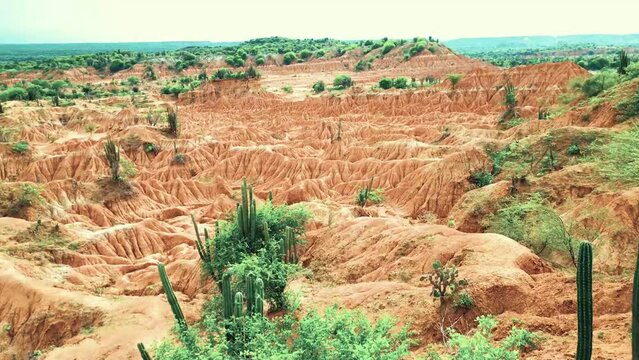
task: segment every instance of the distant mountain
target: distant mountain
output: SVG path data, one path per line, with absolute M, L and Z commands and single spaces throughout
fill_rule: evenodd
M 231 46 L 239 44 L 239 42 L 219 42 L 197 41 L 173 41 L 169 42 L 140 42 L 118 43 L 71 43 L 49 44 L 0 44 L 0 61 L 26 60 L 36 58 L 86 54 L 102 52 L 108 52 L 117 50 L 143 52 L 147 53 L 174 50 L 194 46 Z
M 481 38 L 464 38 L 445 41 L 445 45 L 457 52 L 468 52 L 529 49 L 549 48 L 567 45 L 586 45 L 590 44 L 599 46 L 603 45 L 618 46 L 639 46 L 639 34 L 620 35 L 616 35 L 594 34 L 596 35 L 578 35 L 556 36 L 529 36 L 507 37 Z

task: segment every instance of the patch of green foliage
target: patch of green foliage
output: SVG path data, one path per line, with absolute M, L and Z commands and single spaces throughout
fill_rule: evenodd
M 351 77 L 347 75 L 346 75 L 341 74 L 336 76 L 333 82 L 334 88 L 338 90 L 346 89 L 347 88 L 351 87 L 353 83 Z
M 629 130 L 623 131 L 615 134 L 606 142 L 599 141 L 592 144 L 590 148 L 593 154 L 591 160 L 595 162 L 599 170 L 607 179 L 632 185 L 639 184 L 639 126 L 635 126 Z
M 581 86 L 581 90 L 585 95 L 589 97 L 593 97 L 610 88 L 614 86 L 619 83 L 620 79 L 619 75 L 615 71 L 611 70 L 605 70 L 596 74 L 585 80 Z
M 363 313 L 330 307 L 323 313 L 311 311 L 298 320 L 293 313 L 271 319 L 260 316 L 248 316 L 234 319 L 234 323 L 226 327 L 220 326 L 217 314 L 206 313 L 204 323 L 209 336 L 199 336 L 197 329 L 189 329 L 182 343 L 178 344 L 168 339 L 156 346 L 154 359 L 159 360 L 215 360 L 242 359 L 246 358 L 267 360 L 272 359 L 312 359 L 323 360 L 368 359 L 398 360 L 408 358 L 410 346 L 414 344 L 406 327 L 396 330 L 396 321 L 384 316 L 375 323 L 370 322 Z
M 483 187 L 492 184 L 494 180 L 494 177 L 492 173 L 488 171 L 484 170 L 479 170 L 481 171 L 476 172 L 471 175 L 470 180 L 471 182 L 479 187 Z
M 575 250 L 579 242 L 569 233 L 569 229 L 561 218 L 540 193 L 534 193 L 526 198 L 509 198 L 503 202 L 499 210 L 488 217 L 484 222 L 487 226 L 487 231 L 501 234 L 511 238 L 530 248 L 535 253 L 542 256 L 549 255 L 554 252 L 559 252 L 568 257 L 572 264 L 576 264 Z
M 24 141 L 20 141 L 12 145 L 12 148 L 11 146 L 12 151 L 18 154 L 23 154 L 29 151 L 30 147 L 28 142 L 23 140 Z
M 431 360 L 479 360 L 489 359 L 510 360 L 519 360 L 519 352 L 525 352 L 537 348 L 542 339 L 539 335 L 524 329 L 513 327 L 507 337 L 499 342 L 494 341 L 492 334 L 497 325 L 497 321 L 494 317 L 485 315 L 477 318 L 478 327 L 471 336 L 458 333 L 451 329 L 449 333 L 450 339 L 447 344 L 453 349 L 454 356 L 442 355 L 431 353 L 428 355 Z
M 320 80 L 316 82 L 315 82 L 312 87 L 313 92 L 317 94 L 318 93 L 324 92 L 326 88 L 324 81 Z
M 287 86 L 282 87 L 282 91 L 289 94 L 293 93 L 293 88 L 289 85 L 285 85 Z
M 213 276 L 216 281 L 221 281 L 223 274 L 230 269 L 237 281 L 243 281 L 241 274 L 252 270 L 263 275 L 262 279 L 270 279 L 265 281 L 265 300 L 271 304 L 273 309 L 280 309 L 285 307 L 284 289 L 288 279 L 297 269 L 296 265 L 284 263 L 279 255 L 279 251 L 286 227 L 290 227 L 298 237 L 303 233 L 306 221 L 310 218 L 310 213 L 302 206 L 273 205 L 270 201 L 257 208 L 256 229 L 256 239 L 255 244 L 260 244 L 255 248 L 249 248 L 246 238 L 241 238 L 236 214 L 232 213 L 227 220 L 219 222 L 213 246 L 214 254 L 210 266 L 213 270 Z M 268 229 L 269 238 L 265 239 L 264 235 L 265 225 Z M 254 269 L 259 265 L 260 269 Z
M 639 115 L 639 86 L 635 93 L 632 97 L 628 99 L 623 101 L 616 105 L 616 109 L 620 112 L 620 120 L 624 121 L 625 120 L 635 117 Z

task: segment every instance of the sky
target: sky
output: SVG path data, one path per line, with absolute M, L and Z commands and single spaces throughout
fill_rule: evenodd
M 526 2 L 514 0 L 234 0 L 41 0 L 0 0 L 0 43 L 126 42 L 149 41 L 237 41 L 269 36 L 284 36 L 294 38 L 333 38 L 347 40 L 382 38 L 408 38 L 431 35 L 444 40 L 467 37 L 592 34 L 622 34 L 639 33 L 639 0 L 609 0 L 595 2 L 591 0 L 531 0 Z

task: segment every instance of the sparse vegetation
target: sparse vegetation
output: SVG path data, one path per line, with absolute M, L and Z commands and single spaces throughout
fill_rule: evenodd
M 341 90 L 346 89 L 352 86 L 353 84 L 351 77 L 347 75 L 337 75 L 334 80 L 333 84 L 335 88 L 336 89 Z
M 122 179 L 119 174 L 120 168 L 120 154 L 117 145 L 113 142 L 111 138 L 108 138 L 103 147 L 106 159 L 110 169 L 111 175 L 111 181 L 118 181 Z
M 29 151 L 30 149 L 29 143 L 26 141 L 20 141 L 14 144 L 13 144 L 11 148 L 13 152 L 19 154 L 23 154 Z
M 313 91 L 313 92 L 317 94 L 325 91 L 326 87 L 325 83 L 321 80 L 315 82 L 312 87 Z
M 456 89 L 457 85 L 462 78 L 464 76 L 460 74 L 448 74 L 447 77 L 449 80 L 451 84 L 451 88 L 454 90 Z

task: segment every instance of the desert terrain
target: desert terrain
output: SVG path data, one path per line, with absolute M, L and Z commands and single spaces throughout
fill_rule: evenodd
M 50 72 L 35 70 L 0 74 L 0 80 L 8 86 L 40 78 L 98 87 L 119 86 L 133 76 L 140 80 L 131 96 L 75 97 L 71 105 L 55 106 L 48 99 L 4 101 L 0 124 L 6 134 L 0 150 L 0 359 L 139 359 L 136 343 L 144 343 L 153 355 L 154 344 L 171 336 L 175 321 L 157 272 L 162 262 L 189 324 L 198 324 L 208 301 L 220 292 L 203 268 L 191 218 L 214 234 L 218 222 L 236 211 L 244 179 L 252 185 L 257 208 L 265 204 L 303 206 L 310 214 L 297 248 L 301 272 L 289 280 L 286 290 L 299 298 L 298 315 L 333 305 L 361 311 L 373 322 L 387 313 L 413 332 L 409 358 L 425 357 L 429 352 L 454 353 L 444 342 L 442 328 L 451 326 L 464 335 L 474 333 L 480 314 L 496 317 L 495 341 L 505 338 L 514 324 L 540 336 L 534 348 L 519 349 L 520 359 L 574 359 L 577 346 L 577 291 L 575 266 L 562 247 L 523 241 L 497 233 L 494 216 L 508 204 L 542 193 L 545 208 L 553 210 L 570 235 L 569 245 L 588 239 L 594 246 L 592 359 L 631 359 L 631 309 L 639 220 L 639 186 L 609 178 L 600 169 L 601 159 L 593 147 L 633 128 L 633 119 L 619 121 L 618 103 L 634 95 L 638 82 L 632 78 L 602 92 L 594 103 L 578 93 L 570 82 L 595 76 L 572 61 L 502 68 L 460 55 L 441 44 L 406 59 L 404 52 L 412 46 L 410 41 L 375 59 L 367 70 L 354 70 L 365 55 L 355 49 L 339 57 L 326 56 L 284 66 L 277 54 L 258 67 L 250 56 L 242 70 L 254 65 L 260 76 L 242 79 L 212 79 L 217 70 L 230 67 L 221 59 L 209 59 L 181 71 L 180 76 L 212 75 L 199 86 L 176 95 L 161 93 L 162 83 L 175 76 L 165 63 L 150 63 L 157 80 L 146 79 L 147 65 L 141 64 L 113 73 L 82 67 Z M 441 305 L 426 278 L 436 262 L 456 268 L 468 284 L 463 293 L 472 299 L 470 306 L 450 306 L 442 321 Z M 112 140 L 119 150 L 122 180 L 114 183 L 104 148 Z M 322 79 L 328 89 L 340 74 L 352 78 L 351 86 L 318 92 L 311 87 Z M 383 89 L 378 85 L 381 79 L 405 77 L 412 87 Z M 368 187 L 383 195 L 380 201 L 356 202 L 357 192 Z M 508 85 L 515 89 L 515 122 L 506 114 Z M 171 135 L 164 117 L 171 112 L 177 117 L 180 132 Z M 518 156 L 512 144 L 526 144 L 526 154 Z M 27 151 L 16 151 L 13 145 L 20 141 L 29 143 Z M 491 178 L 482 183 L 477 173 Z

